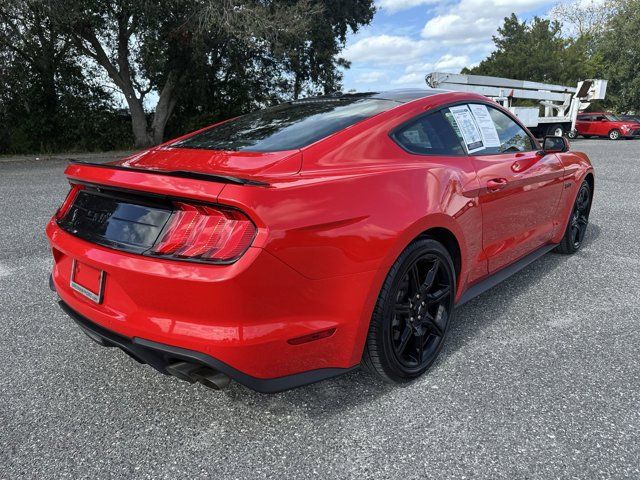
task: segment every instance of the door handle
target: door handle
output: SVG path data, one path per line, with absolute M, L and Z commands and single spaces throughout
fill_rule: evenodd
M 491 192 L 495 192 L 500 190 L 506 187 L 508 183 L 507 179 L 503 178 L 497 178 L 495 179 L 489 180 L 487 183 L 487 189 Z

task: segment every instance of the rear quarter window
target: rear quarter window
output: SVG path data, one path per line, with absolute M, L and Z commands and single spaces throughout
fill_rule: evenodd
M 445 120 L 440 112 L 434 112 L 434 113 L 420 117 L 410 122 L 393 133 L 392 137 L 398 144 L 411 153 L 425 155 L 464 155 L 465 152 L 459 139 L 449 123 Z

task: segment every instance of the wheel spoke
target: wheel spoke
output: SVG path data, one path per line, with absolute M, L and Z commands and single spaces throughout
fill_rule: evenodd
M 434 317 L 430 315 L 426 315 L 425 318 L 427 320 L 430 331 L 435 335 L 439 337 L 442 337 L 444 333 L 442 329 Z
M 410 307 L 408 303 L 406 304 L 402 304 L 398 303 L 395 305 L 394 312 L 397 316 L 398 315 L 406 316 L 410 314 Z
M 408 326 L 410 325 L 406 324 L 400 338 L 400 342 L 396 349 L 397 354 L 402 354 L 405 350 L 412 336 L 412 329 Z
M 424 333 L 421 335 L 416 337 L 416 359 L 418 364 L 421 364 L 423 356 L 425 339 L 425 335 Z
M 571 240 L 574 245 L 577 241 L 578 242 L 579 229 L 576 225 L 572 225 L 571 232 Z
M 442 286 L 437 290 L 428 294 L 427 295 L 427 299 L 430 303 L 435 304 L 439 304 L 443 302 L 449 295 L 451 290 L 449 286 Z
M 409 273 L 409 283 L 411 294 L 415 294 L 419 292 L 421 284 L 419 277 L 419 273 L 417 263 L 411 266 Z
M 578 227 L 578 241 L 581 243 L 586 233 L 587 225 L 587 220 L 581 221 L 579 219 L 577 229 Z
M 435 258 L 432 266 L 427 273 L 426 279 L 422 284 L 422 289 L 426 291 L 430 289 L 433 285 L 440 267 L 440 260 L 437 258 Z

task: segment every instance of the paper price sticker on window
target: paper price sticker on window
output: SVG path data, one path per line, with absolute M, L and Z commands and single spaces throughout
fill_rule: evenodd
M 468 153 L 473 153 L 485 148 L 483 141 L 482 135 L 471 111 L 467 105 L 453 106 L 449 109 L 457 124 L 466 146 Z
M 499 147 L 501 144 L 494 122 L 490 115 L 488 108 L 484 105 L 478 104 L 471 104 L 470 107 L 477 125 L 479 128 L 485 148 L 495 147 Z

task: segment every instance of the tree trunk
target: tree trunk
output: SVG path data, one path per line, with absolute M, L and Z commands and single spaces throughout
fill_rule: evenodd
M 162 89 L 155 110 L 153 122 L 151 128 L 151 135 L 153 144 L 159 144 L 163 142 L 166 124 L 174 109 L 176 104 L 175 89 L 178 79 L 178 74 L 172 70 L 167 77 L 165 84 Z
M 132 127 L 134 138 L 134 144 L 136 148 L 146 148 L 152 146 L 154 143 L 153 139 L 149 132 L 147 119 L 141 101 L 134 97 L 131 99 L 127 98 L 127 101 L 131 116 Z

